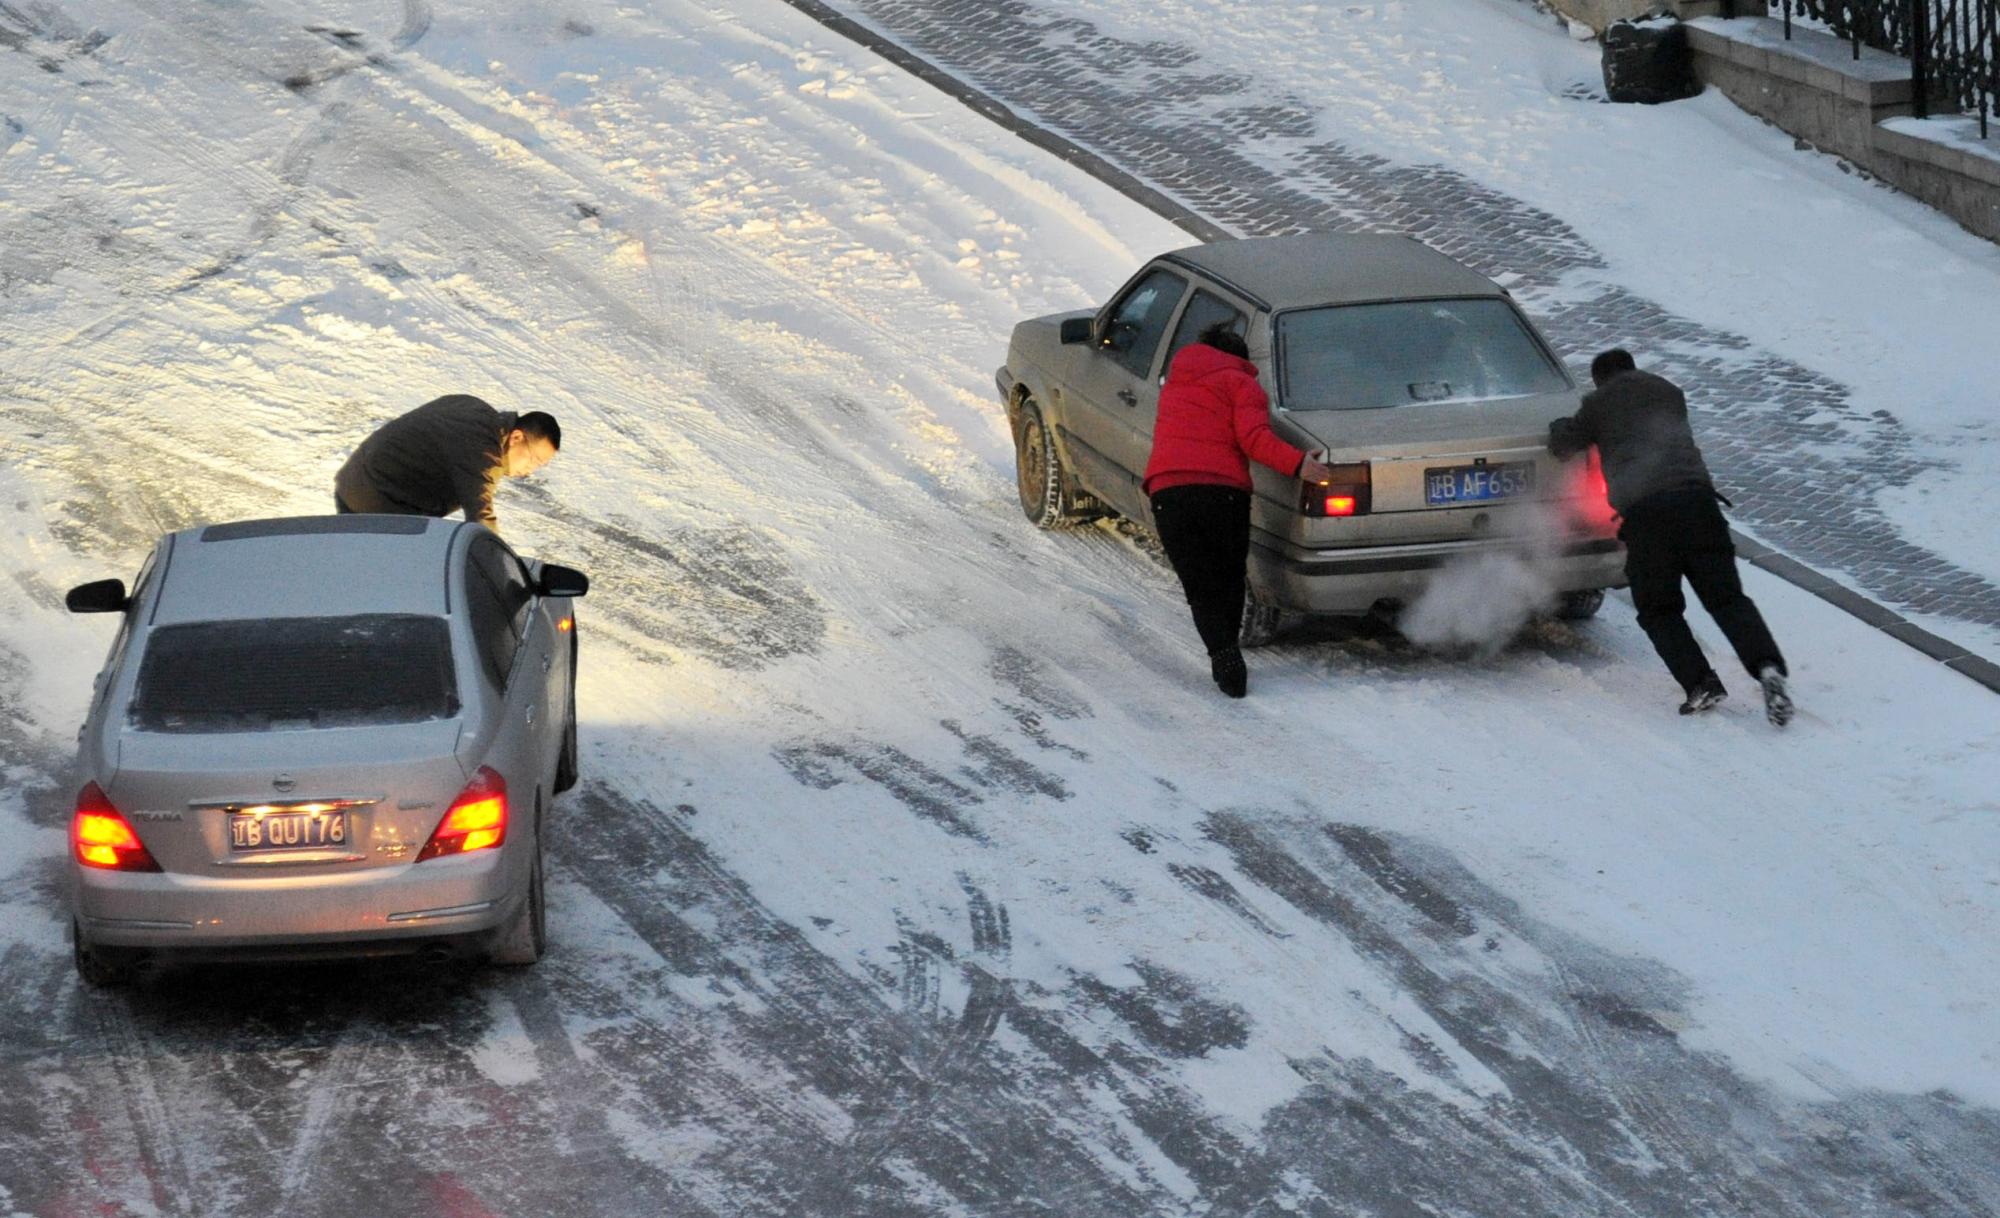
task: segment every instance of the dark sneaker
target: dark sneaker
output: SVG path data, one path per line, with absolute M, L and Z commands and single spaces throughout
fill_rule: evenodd
M 1232 698 L 1244 698 L 1247 693 L 1247 668 L 1240 649 L 1231 647 L 1211 655 L 1211 668 L 1213 679 L 1220 690 Z
M 1775 664 L 1764 668 L 1758 676 L 1764 699 L 1767 719 L 1772 725 L 1782 728 L 1791 720 L 1795 711 L 1795 706 L 1788 692 L 1785 674 Z
M 1679 708 L 1679 714 L 1688 715 L 1709 711 L 1727 698 L 1727 692 L 1717 676 L 1712 673 L 1700 683 L 1688 691 L 1686 699 Z

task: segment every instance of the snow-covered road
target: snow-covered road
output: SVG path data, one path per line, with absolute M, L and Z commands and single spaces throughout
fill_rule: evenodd
M 0 543 L 0 1212 L 174 1214 L 1858 1214 L 2000 1212 L 2000 817 L 1990 781 L 2000 710 L 1991 694 L 1782 583 L 1751 578 L 1797 670 L 1803 717 L 1779 736 L 1745 702 L 1689 723 L 1620 597 L 1586 627 L 1538 626 L 1496 656 L 1429 655 L 1367 629 L 1327 627 L 1253 657 L 1251 700 L 1229 704 L 1209 686 L 1171 575 L 1142 540 L 1109 525 L 1044 536 L 1014 506 L 1011 446 L 990 378 L 1016 318 L 1097 301 L 1144 255 L 1185 241 L 1168 225 L 770 0 L 180 3 L 68 0 L 0 7 L 0 506 L 13 521 Z M 501 525 L 524 550 L 589 569 L 580 706 L 587 784 L 557 807 L 549 960 L 523 976 L 356 967 L 178 973 L 127 996 L 83 992 L 71 976 L 60 890 L 73 734 L 109 629 L 60 612 L 61 588 L 132 569 L 158 532 L 198 521 L 328 510 L 333 469 L 375 421 L 452 390 L 559 415 L 563 456 L 501 494 Z

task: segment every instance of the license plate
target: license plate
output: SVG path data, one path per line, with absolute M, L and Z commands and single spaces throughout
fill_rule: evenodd
M 1425 471 L 1426 503 L 1433 506 L 1492 501 L 1511 498 L 1530 493 L 1534 488 L 1534 462 L 1430 468 Z
M 348 838 L 347 813 L 339 810 L 317 811 L 280 811 L 264 813 L 233 813 L 228 818 L 231 851 L 239 853 L 264 851 L 313 849 L 346 845 Z

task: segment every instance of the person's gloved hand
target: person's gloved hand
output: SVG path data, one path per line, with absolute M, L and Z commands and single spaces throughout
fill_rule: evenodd
M 1332 483 L 1333 472 L 1328 466 L 1309 456 L 1301 462 L 1297 476 L 1308 484 L 1325 485 Z
M 1548 428 L 1547 448 L 1557 459 L 1566 460 L 1589 447 L 1590 442 L 1580 435 L 1575 418 L 1563 417 L 1551 421 Z

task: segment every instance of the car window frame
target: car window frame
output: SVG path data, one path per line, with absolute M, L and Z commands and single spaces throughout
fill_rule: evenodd
M 1275 409 L 1289 413 L 1295 410 L 1286 400 L 1285 351 L 1279 337 L 1282 318 L 1294 312 L 1308 312 L 1328 308 L 1361 307 L 1388 304 L 1419 304 L 1428 302 L 1486 300 L 1498 301 L 1508 308 L 1536 348 L 1541 352 L 1572 392 L 1577 388 L 1577 383 L 1563 360 L 1511 294 L 1504 291 L 1494 295 L 1467 292 L 1385 297 L 1292 306 L 1272 311 L 1268 320 L 1272 388 L 1269 395 Z M 1361 409 L 1391 409 L 1408 408 L 1390 406 Z M 1509 398 L 1483 400 L 1518 400 Z
M 1236 297 L 1236 294 L 1196 276 L 1190 283 L 1190 287 L 1171 320 L 1165 340 L 1166 349 L 1157 369 L 1157 379 L 1163 384 L 1172 360 L 1178 350 L 1194 343 L 1196 339 L 1192 337 L 1178 348 L 1174 346 L 1174 342 L 1199 296 L 1206 295 L 1231 309 L 1241 323 L 1240 334 L 1248 344 L 1254 317 L 1258 311 Z
M 463 569 L 467 616 L 474 648 L 480 662 L 478 666 L 496 689 L 504 694 L 511 686 L 514 673 L 519 666 L 536 596 L 524 565 L 516 554 L 496 535 L 487 533 L 474 537 L 468 545 Z M 481 595 L 491 595 L 508 626 L 507 641 L 509 648 L 504 672 L 496 672 L 486 633 L 473 602 Z M 487 581 L 488 577 L 481 567 L 486 553 L 498 554 L 500 561 L 495 573 L 500 575 L 503 587 L 517 580 L 525 597 L 519 606 L 509 611 L 501 588 L 479 589 L 473 580 Z
M 1196 277 L 1177 264 L 1156 260 L 1146 264 L 1125 283 L 1095 318 L 1094 330 L 1099 336 L 1094 345 L 1095 353 L 1106 357 L 1122 371 L 1141 381 L 1157 376 L 1160 368 L 1161 348 L 1167 340 L 1176 318 L 1190 296 L 1190 289 Z M 1121 305 L 1140 289 L 1154 274 L 1164 274 L 1180 282 L 1180 294 L 1169 308 L 1166 319 L 1151 356 L 1144 369 L 1136 371 L 1109 342 L 1110 326 Z
M 164 567 L 161 547 L 155 547 L 142 563 L 134 578 L 128 604 L 103 664 L 92 699 L 92 715 L 102 711 L 114 687 L 120 684 L 128 666 L 132 642 L 143 611 L 149 613 L 147 599 Z

